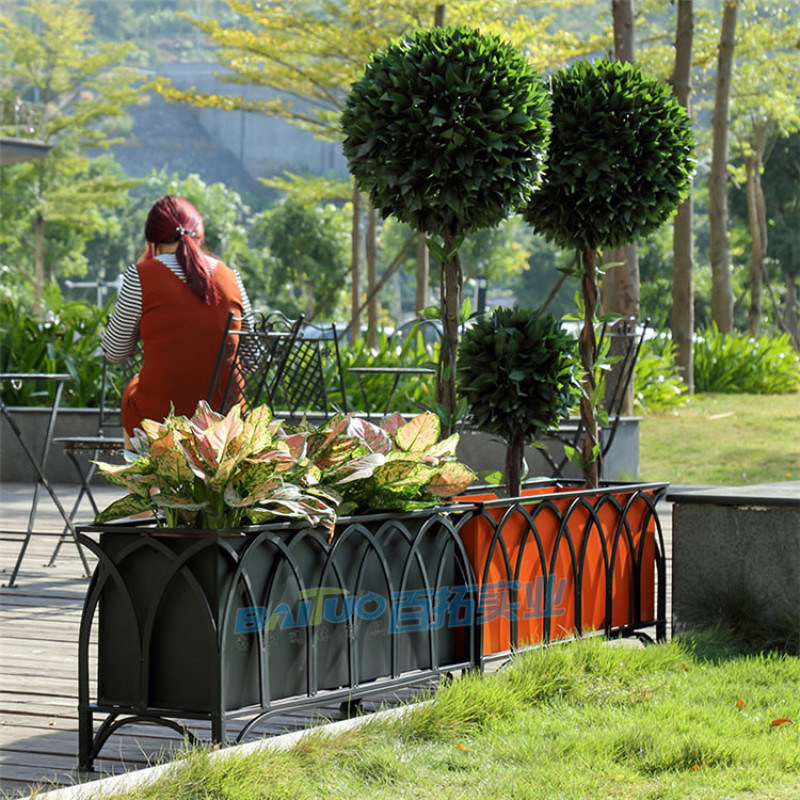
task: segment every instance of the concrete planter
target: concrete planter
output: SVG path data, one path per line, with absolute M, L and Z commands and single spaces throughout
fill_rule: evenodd
M 736 599 L 749 604 L 752 613 L 760 615 L 766 625 L 777 621 L 800 631 L 800 612 L 797 599 L 800 595 L 800 480 L 778 483 L 731 487 L 684 488 L 671 491 L 666 498 L 672 502 L 672 623 L 674 632 L 685 632 L 708 624 L 718 618 L 720 604 L 733 605 Z
M 639 479 L 639 427 L 640 417 L 623 417 L 619 421 L 613 440 L 604 460 L 602 479 L 608 481 L 634 481 Z M 467 428 L 461 432 L 456 457 L 479 474 L 494 470 L 502 471 L 506 447 L 501 439 L 485 432 Z M 571 463 L 566 463 L 560 475 L 553 475 L 553 467 L 544 452 L 558 464 L 564 459 L 564 444 L 553 436 L 546 436 L 540 443 L 545 447 L 545 452 L 535 447 L 526 447 L 525 456 L 528 467 L 528 476 L 573 479 L 583 478 L 581 471 Z M 576 428 L 579 420 L 573 419 L 564 424 L 561 429 L 565 434 Z M 606 426 L 600 430 L 601 440 L 605 448 L 612 431 Z
M 36 480 L 35 473 L 4 417 L 0 421 L 0 482 L 32 482 Z M 26 441 L 38 456 L 42 450 L 50 411 L 46 408 L 30 407 L 11 407 L 12 414 Z M 96 434 L 98 423 L 98 410 L 87 408 L 63 408 L 59 412 L 55 427 L 54 438 L 61 436 L 92 436 Z M 45 471 L 51 483 L 78 483 L 78 478 L 74 467 L 57 445 L 52 445 Z M 98 475 L 93 482 L 106 483 Z

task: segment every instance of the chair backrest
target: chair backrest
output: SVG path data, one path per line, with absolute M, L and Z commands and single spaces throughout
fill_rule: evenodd
M 122 426 L 120 414 L 120 408 L 123 391 L 132 378 L 137 374 L 143 363 L 142 343 L 140 341 L 131 357 L 125 362 L 121 364 L 112 363 L 104 358 L 102 370 L 97 432 L 97 436 L 122 436 Z
M 266 403 L 274 407 L 276 388 L 280 382 L 285 362 L 298 335 L 303 318 L 294 321 L 256 314 L 244 319 L 235 317 L 231 312 L 228 317 L 207 399 L 211 407 L 218 412 L 227 413 L 233 405 L 242 403 L 245 413 L 258 405 Z
M 626 396 L 633 384 L 636 362 L 649 325 L 649 319 L 637 324 L 634 317 L 616 321 L 614 328 L 609 328 L 608 322 L 602 325 L 598 338 L 598 351 L 603 350 L 607 338 L 609 342 L 609 355 L 617 359 L 612 366 L 613 379 L 607 389 L 604 404 L 608 419 L 607 426 L 607 433 L 601 437 L 600 459 L 602 468 L 602 460 L 611 448 L 624 413 Z M 551 433 L 552 437 L 568 447 L 581 450 L 584 434 L 583 420 L 575 426 L 562 425 L 559 430 Z M 561 458 L 551 456 L 545 449 L 541 452 L 551 468 L 550 478 L 563 478 L 563 470 L 569 465 L 569 460 L 565 453 Z
M 336 328 L 333 323 L 306 323 L 301 325 L 298 335 L 292 344 L 284 364 L 280 380 L 275 391 L 273 408 L 277 417 L 296 418 L 308 414 L 327 417 L 338 411 L 347 413 L 347 399 Z

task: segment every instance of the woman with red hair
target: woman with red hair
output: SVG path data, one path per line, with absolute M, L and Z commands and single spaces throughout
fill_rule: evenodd
M 149 212 L 145 227 L 146 249 L 136 264 L 131 264 L 124 276 L 114 312 L 101 336 L 101 343 L 107 359 L 113 363 L 124 363 L 134 353 L 140 338 L 143 345 L 143 364 L 139 372 L 124 389 L 121 405 L 123 427 L 128 440 L 144 418 L 162 420 L 171 413 L 192 416 L 199 400 L 207 397 L 229 311 L 234 311 L 234 329 L 238 329 L 238 320 L 251 313 L 250 304 L 239 274 L 204 251 L 204 222 L 194 206 L 182 197 L 168 195 L 156 201 Z

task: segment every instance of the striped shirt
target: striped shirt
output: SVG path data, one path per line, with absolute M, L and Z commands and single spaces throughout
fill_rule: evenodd
M 112 363 L 125 363 L 135 351 L 140 338 L 139 325 L 142 314 L 142 294 L 139 274 L 135 264 L 131 264 L 126 271 L 117 299 L 115 310 L 101 336 L 101 345 L 107 359 Z M 165 253 L 155 257 L 160 261 L 186 284 L 186 276 L 174 253 Z M 241 296 L 244 316 L 248 317 L 253 312 L 239 272 L 234 269 L 234 273 Z

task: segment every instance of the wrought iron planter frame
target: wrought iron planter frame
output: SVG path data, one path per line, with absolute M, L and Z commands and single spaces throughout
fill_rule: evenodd
M 424 638 L 423 654 L 410 666 L 408 634 L 386 635 L 383 656 L 388 665 L 384 675 L 360 676 L 361 642 L 345 618 L 346 636 L 339 636 L 339 647 L 346 646 L 346 678 L 338 688 L 323 687 L 319 667 L 322 660 L 314 615 L 306 611 L 303 623 L 292 629 L 304 654 L 304 687 L 288 696 L 271 696 L 269 663 L 276 653 L 265 625 L 251 624 L 255 645 L 257 697 L 231 706 L 226 697 L 235 669 L 244 674 L 236 656 L 235 604 L 245 598 L 251 609 L 269 609 L 280 567 L 288 571 L 291 586 L 298 598 L 315 597 L 340 589 L 354 596 L 376 578 L 386 591 L 388 602 L 379 625 L 399 614 L 396 605 L 404 592 L 415 591 L 422 597 L 435 595 L 448 580 L 472 586 L 475 579 L 451 517 L 443 508 L 420 512 L 383 514 L 340 519 L 332 542 L 326 530 L 282 524 L 256 526 L 238 531 L 190 531 L 116 525 L 80 527 L 81 541 L 99 558 L 84 603 L 79 634 L 79 769 L 88 773 L 107 739 L 124 724 L 147 722 L 167 726 L 194 740 L 192 733 L 179 720 L 210 720 L 213 742 L 226 742 L 229 720 L 248 718 L 235 740 L 239 741 L 267 717 L 293 709 L 342 701 L 350 702 L 377 693 L 433 679 L 474 665 L 474 639 L 469 625 L 459 635 L 461 652 L 443 652 L 437 630 L 413 631 L 416 646 Z M 211 664 L 184 662 L 186 669 L 206 669 L 211 691 L 205 704 L 195 696 L 187 703 L 153 703 L 153 680 L 164 666 L 163 657 L 151 647 L 166 594 L 173 586 L 173 577 L 190 588 L 192 612 L 205 614 L 207 632 L 203 645 L 212 655 Z M 145 600 L 135 598 L 123 574 L 126 560 L 146 551 L 170 566 Z M 99 627 L 96 700 L 90 699 L 90 644 L 93 625 Z M 224 562 L 230 565 L 222 581 L 201 581 L 197 574 L 222 567 Z M 129 640 L 134 650 L 115 659 L 106 635 L 118 644 Z M 102 616 L 111 596 L 117 604 L 113 618 L 103 629 Z M 275 553 L 272 563 L 264 557 L 264 546 Z M 105 717 L 95 734 L 94 721 L 99 714 Z M 203 556 L 211 556 L 211 563 L 199 564 Z M 109 682 L 115 684 L 108 692 L 103 686 Z M 129 637 L 117 629 L 124 624 Z
M 475 501 L 475 508 L 459 520 L 458 529 L 463 540 L 478 520 L 489 532 L 484 554 L 476 559 L 470 550 L 482 606 L 486 606 L 486 588 L 492 573 L 500 576 L 509 629 L 508 646 L 495 650 L 484 646 L 485 624 L 476 617 L 477 662 L 481 666 L 517 652 L 568 637 L 555 635 L 551 625 L 555 615 L 552 581 L 563 578 L 556 567 L 558 556 L 568 554 L 568 571 L 572 584 L 571 602 L 575 615 L 570 637 L 601 633 L 609 638 L 635 636 L 645 641 L 652 641 L 646 629 L 654 629 L 656 642 L 666 638 L 666 560 L 663 533 L 656 506 L 667 490 L 668 483 L 603 483 L 598 489 L 586 488 L 583 482 L 545 479 L 527 483 L 521 498 L 492 498 L 492 487 L 483 487 Z M 591 627 L 583 620 L 587 571 L 590 567 L 589 545 L 594 539 L 602 554 L 601 574 L 603 589 L 600 624 Z M 545 588 L 537 598 L 541 607 L 535 611 L 542 621 L 542 637 L 528 642 L 522 634 L 518 612 L 531 598 L 524 593 L 533 580 Z M 512 557 L 506 534 L 514 522 L 521 529 L 516 542 L 516 557 Z M 526 571 L 526 560 L 532 552 L 537 569 Z M 655 588 L 655 597 L 646 597 L 649 587 Z
M 229 721 L 246 720 L 234 741 L 239 742 L 269 716 L 321 704 L 352 701 L 486 665 L 513 652 L 552 641 L 550 594 L 544 593 L 544 635 L 540 642 L 526 642 L 512 613 L 508 648 L 485 653 L 483 612 L 490 565 L 506 576 L 506 608 L 515 608 L 522 600 L 519 584 L 525 580 L 549 581 L 556 561 L 547 559 L 539 522 L 544 513 L 558 519 L 555 547 L 570 554 L 575 608 L 583 608 L 588 538 L 600 539 L 605 583 L 603 624 L 594 630 L 609 636 L 646 636 L 644 629 L 654 628 L 657 641 L 666 636 L 666 573 L 663 537 L 655 506 L 668 484 L 615 484 L 587 490 L 578 482 L 544 480 L 527 484 L 525 497 L 488 500 L 485 487 L 449 506 L 408 513 L 393 512 L 340 519 L 332 541 L 325 530 L 276 524 L 226 531 L 167 530 L 128 523 L 78 528 L 81 542 L 99 558 L 86 595 L 79 633 L 79 770 L 89 772 L 108 738 L 123 725 L 146 722 L 167 726 L 194 741 L 195 737 L 181 720 L 210 721 L 213 742 L 227 743 Z M 285 637 L 277 648 L 265 626 L 254 625 L 249 669 L 236 653 L 235 614 L 243 603 L 266 610 L 264 619 L 274 619 L 273 593 L 291 589 L 293 601 L 331 590 L 356 597 L 361 590 L 376 586 L 375 581 L 389 595 L 383 622 L 402 613 L 397 599 L 410 592 L 419 604 L 428 598 L 428 629 L 385 634 L 373 666 L 362 666 L 368 647 L 358 622 L 343 618 L 336 646 L 345 652 L 330 653 L 318 642 L 313 615 L 297 616 L 296 642 L 303 646 L 302 661 L 282 695 L 271 690 L 271 659 L 291 647 Z M 158 642 L 152 647 L 170 580 L 177 576 L 208 624 L 204 645 L 213 656 L 202 661 L 210 686 L 202 707 L 153 697 L 151 679 L 177 667 L 178 656 L 160 654 Z M 155 552 L 170 565 L 158 592 L 142 606 L 133 596 L 143 588 L 126 585 L 125 560 L 144 550 Z M 459 587 L 461 608 L 472 608 L 471 615 L 444 626 L 432 605 L 448 585 Z M 624 554 L 632 604 L 622 622 L 614 620 L 614 569 Z M 474 563 L 463 540 L 476 522 L 492 527 L 484 562 Z M 101 618 L 116 596 L 115 627 L 125 618 L 127 629 L 105 644 Z M 512 560 L 505 538 L 507 521 L 513 517 L 525 520 L 517 558 Z M 653 615 L 642 614 L 642 575 L 652 567 L 656 588 Z M 104 672 L 116 673 L 112 653 L 132 638 L 133 653 L 117 655 L 125 664 L 110 692 Z M 98 626 L 97 692 L 90 698 L 91 646 L 93 626 Z M 602 507 L 613 509 L 614 530 L 600 535 Z M 523 554 L 535 550 L 537 574 L 522 575 Z M 589 634 L 579 610 L 574 621 L 573 636 Z M 326 654 L 335 676 L 326 683 L 320 667 Z M 638 504 L 637 521 L 646 533 L 640 536 L 627 517 Z M 212 559 L 194 575 L 192 565 L 199 555 Z M 288 578 L 275 579 L 278 568 L 289 570 Z M 265 546 L 276 556 L 273 563 L 264 557 Z M 242 695 L 231 699 L 233 685 Z M 244 679 L 252 694 L 240 688 Z M 95 719 L 104 717 L 95 733 Z M 299 687 L 296 675 L 305 672 Z

